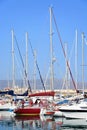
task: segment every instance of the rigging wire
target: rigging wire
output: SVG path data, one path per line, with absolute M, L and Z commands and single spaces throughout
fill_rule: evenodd
M 56 28 L 59 40 L 60 41 L 63 52 L 64 56 L 66 60 L 66 61 L 70 74 L 74 87 L 77 93 L 79 92 L 76 87 L 75 81 L 74 81 L 72 73 L 69 65 L 68 60 L 66 56 L 66 55 L 63 45 L 62 41 L 58 28 L 55 17 L 52 9 L 52 13 L 53 15 L 54 21 Z
M 24 71 L 26 78 L 27 76 L 26 69 L 25 68 L 23 60 L 19 47 L 15 34 L 14 36 L 16 43 L 19 54 L 19 55 L 21 59 L 22 64 Z M 28 78 L 28 82 L 27 80 L 29 88 L 31 93 L 32 93 L 31 86 Z
M 40 70 L 36 59 L 36 66 L 38 70 L 41 81 L 42 84 L 45 91 L 46 91 L 46 89 L 42 78 Z M 31 41 L 29 40 L 30 45 L 33 56 L 34 58 L 34 53 L 33 48 L 31 44 Z

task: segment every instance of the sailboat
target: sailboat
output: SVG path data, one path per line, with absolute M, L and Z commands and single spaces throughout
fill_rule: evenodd
M 15 71 L 14 70 L 15 70 L 14 66 L 15 68 L 14 63 L 14 32 L 12 29 L 12 60 L 13 64 L 12 62 L 13 66 L 12 65 L 13 69 L 13 75 L 12 77 L 13 77 L 12 81 L 12 85 L 13 89 L 12 90 L 10 89 L 11 90 L 6 90 L 0 91 L 0 95 L 9 95 L 10 97 L 11 98 L 7 101 L 6 101 L 2 98 L 1 102 L 0 103 L 0 111 L 12 111 L 17 108 L 17 101 L 20 100 L 25 99 L 23 98 L 28 97 L 28 87 L 27 85 L 27 90 L 23 93 L 16 93 L 14 92 L 15 82 L 15 73 L 14 75 Z
M 44 99 L 46 104 L 47 100 L 48 102 L 47 97 L 49 98 L 50 97 L 54 97 L 55 93 L 52 89 L 53 89 L 53 65 L 52 61 L 53 63 L 52 59 L 53 61 L 52 46 L 52 27 L 50 30 L 50 37 L 51 51 L 51 91 L 46 91 L 42 78 L 40 72 L 37 62 L 36 60 L 36 65 L 39 72 L 40 78 L 43 85 L 44 91 L 35 93 L 32 93 L 28 95 L 30 99 L 32 97 L 36 98 L 36 99 L 41 101 L 42 103 L 42 107 L 40 106 L 36 106 L 38 105 L 33 104 L 31 108 L 30 106 L 27 107 L 15 109 L 14 112 L 15 113 L 18 115 L 41 115 L 39 114 L 48 115 L 53 115 L 54 113 L 54 112 L 52 109 L 46 109 L 46 107 L 50 108 L 49 107 L 49 103 L 47 104 L 48 106 L 45 106 L 44 108 L 44 102 L 43 104 L 44 100 L 43 102 Z M 52 23 L 51 22 L 51 7 L 50 10 L 50 28 Z M 34 57 L 34 53 L 32 47 L 32 45 L 31 47 L 33 55 Z
M 75 103 L 74 101 L 73 104 L 69 104 L 65 106 L 60 107 L 59 109 L 62 113 L 63 111 L 63 115 L 64 114 L 66 118 L 82 118 L 87 119 L 87 98 L 86 100 L 87 97 L 85 97 L 84 92 L 84 72 L 83 68 L 84 64 L 84 56 L 83 58 L 84 54 L 83 50 L 84 48 L 84 35 L 82 32 L 82 73 L 83 71 L 82 76 L 82 82 L 83 86 L 82 84 L 83 88 L 83 95 L 82 93 L 83 99 L 81 100 L 77 99 Z

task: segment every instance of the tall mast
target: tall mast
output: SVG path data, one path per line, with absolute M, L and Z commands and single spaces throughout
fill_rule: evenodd
M 68 69 L 66 60 L 65 59 L 66 65 L 66 70 L 65 83 L 66 88 L 68 91 Z M 67 44 L 65 44 L 65 49 L 66 57 L 67 59 Z
M 36 51 L 34 51 L 34 90 L 36 90 Z
M 26 84 L 27 86 L 26 87 L 28 88 L 28 33 L 26 31 Z
M 75 75 L 76 79 L 75 77 L 76 81 L 75 79 L 76 85 L 76 90 L 77 88 L 77 60 L 78 62 L 77 55 L 77 50 L 78 42 L 78 38 L 77 29 L 76 31 L 76 37 L 75 50 Z
M 84 33 L 82 33 L 82 81 L 83 93 L 84 95 Z
M 12 86 L 14 89 L 15 83 L 15 72 L 14 59 L 14 31 L 12 29 L 12 69 L 13 71 L 12 76 L 13 74 L 12 79 L 13 77 L 12 82 Z
M 51 78 L 50 76 L 51 80 L 50 79 L 51 85 L 50 83 L 51 87 L 51 90 L 53 90 L 53 89 L 54 85 L 53 87 L 54 81 L 54 76 L 53 72 L 54 74 L 53 69 L 53 49 L 52 38 L 53 34 L 52 29 L 52 7 L 50 7 L 50 47 L 51 59 Z
M 66 68 L 66 74 L 65 79 L 66 77 L 65 82 L 66 83 L 65 86 L 66 84 L 67 94 L 69 94 L 68 90 L 70 86 L 70 78 L 69 69 L 68 68 L 66 59 L 65 58 Z M 65 44 L 65 51 L 66 57 L 68 60 L 68 47 L 66 42 Z M 69 61 L 69 65 L 70 67 L 70 63 Z

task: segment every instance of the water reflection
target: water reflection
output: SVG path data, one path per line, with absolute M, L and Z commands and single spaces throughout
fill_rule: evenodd
M 11 115 L 13 114 L 9 112 L 5 112 L 1 111 L 0 114 L 0 125 L 2 126 L 6 126 L 10 127 L 14 125 L 13 124 L 15 125 L 15 120 L 13 115 Z
M 55 121 L 53 117 L 49 116 L 50 117 L 45 116 L 44 118 L 42 117 L 37 116 L 33 117 L 29 116 L 27 117 L 22 116 L 18 117 L 20 116 L 15 116 L 16 121 L 19 123 L 20 122 L 21 127 L 22 125 L 22 129 L 27 128 L 25 127 L 32 129 L 39 130 L 37 129 L 44 130 L 51 130 L 49 129 L 54 130 L 58 129 L 57 127 L 56 129 Z
M 31 128 L 31 129 L 36 127 L 37 128 L 41 127 L 40 124 L 40 116 L 16 116 L 14 117 L 17 125 L 20 125 L 22 129 L 27 128 Z
M 62 122 L 61 127 L 62 130 L 64 129 L 65 130 L 69 130 L 67 129 L 72 130 L 82 130 L 80 129 L 85 130 L 87 130 L 87 120 L 85 119 L 73 119 L 59 118 L 55 118 L 55 121 L 56 123 L 59 122 L 57 123 Z M 59 121 L 60 120 L 62 121 Z
M 9 127 L 12 130 L 69 130 L 67 129 L 72 130 L 82 130 L 80 129 L 86 130 L 87 128 L 87 121 L 85 119 L 73 120 L 75 119 L 69 120 L 68 120 L 65 118 L 54 118 L 51 116 L 13 116 L 15 115 L 9 112 L 0 112 L 0 129 L 4 129 L 2 128 L 9 130 Z

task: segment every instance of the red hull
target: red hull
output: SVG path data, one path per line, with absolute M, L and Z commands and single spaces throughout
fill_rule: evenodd
M 16 115 L 31 115 L 29 116 L 33 115 L 31 116 L 40 115 L 40 108 L 36 108 L 30 107 L 28 108 L 19 108 L 14 111 L 15 114 L 16 112 Z
M 45 91 L 44 92 L 40 92 L 34 93 L 29 94 L 29 97 L 40 96 L 54 96 L 55 94 L 55 92 L 53 91 L 47 91 L 49 92 Z
M 52 115 L 56 112 L 47 111 L 45 115 Z

